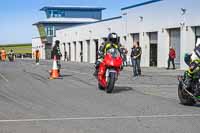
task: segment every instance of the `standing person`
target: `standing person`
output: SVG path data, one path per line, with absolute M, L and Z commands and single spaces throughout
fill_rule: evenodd
M 139 42 L 134 42 L 134 46 L 133 46 L 131 55 L 132 59 L 133 69 L 134 76 L 140 76 L 141 74 L 141 69 L 140 64 L 141 60 L 142 50 L 140 46 Z
M 136 62 L 136 59 L 134 57 L 136 54 L 135 55 L 136 51 L 136 47 L 134 42 L 131 53 L 131 59 L 133 70 L 133 75 L 134 77 L 137 76 Z
M 128 49 L 126 47 L 125 52 L 125 58 L 126 68 L 128 65 L 128 57 L 127 59 L 128 53 Z
M 8 54 L 9 61 L 12 62 L 15 60 L 15 54 L 13 50 L 11 49 Z
M 65 51 L 64 54 L 64 59 L 65 57 L 64 61 L 68 61 L 67 55 L 67 51 Z
M 81 50 L 80 55 L 80 61 L 83 62 L 83 52 Z
M 36 65 L 39 65 L 40 53 L 40 51 L 38 50 L 36 50 L 35 53 Z
M 56 56 L 58 68 L 60 70 L 58 70 L 60 74 L 61 65 L 60 60 L 62 56 L 59 45 L 60 45 L 60 41 L 58 39 L 57 41 L 56 39 L 55 44 L 52 51 L 52 57 L 53 59 L 55 55 Z
M 4 48 L 2 48 L 1 53 L 1 60 L 4 61 L 6 60 L 6 52 Z
M 64 47 L 64 61 L 68 60 L 67 59 L 67 54 L 66 47 L 66 43 L 63 43 Z
M 121 50 L 123 54 L 122 53 L 123 61 L 123 66 L 127 66 L 127 54 L 128 52 L 124 45 L 121 47 Z
M 167 69 L 171 68 L 170 67 L 170 62 L 172 62 L 173 68 L 174 69 L 175 69 L 175 65 L 174 61 L 176 57 L 176 53 L 173 47 L 170 47 L 169 53 L 168 64 L 168 68 Z

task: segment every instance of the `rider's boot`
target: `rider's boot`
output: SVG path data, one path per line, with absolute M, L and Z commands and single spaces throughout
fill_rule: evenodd
M 98 76 L 98 69 L 96 67 L 94 74 L 93 72 L 93 76 L 96 76 L 94 77 Z
M 98 76 L 98 72 L 100 64 L 100 62 L 98 60 L 95 64 L 95 73 L 94 71 L 93 76 L 96 76 L 94 77 Z

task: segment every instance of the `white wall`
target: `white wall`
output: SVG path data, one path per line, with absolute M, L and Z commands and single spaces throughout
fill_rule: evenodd
M 94 39 L 105 37 L 107 37 L 109 32 L 115 32 L 120 33 L 121 33 L 122 29 L 120 28 L 121 26 L 121 19 L 119 18 L 120 19 L 116 19 L 109 21 L 105 21 L 97 23 L 89 24 L 88 25 L 76 26 L 71 28 L 60 30 L 57 31 L 56 35 L 58 36 L 62 36 L 62 34 L 65 34 L 63 40 L 67 41 L 65 42 L 70 42 L 75 40 L 78 41 Z M 109 31 L 109 27 L 111 30 Z
M 183 69 L 187 67 L 184 62 L 183 58 L 185 53 L 193 50 L 195 42 L 195 36 L 194 32 L 191 28 L 190 26 L 195 26 L 200 25 L 200 17 L 196 17 L 199 15 L 200 8 L 199 10 L 200 1 L 196 0 L 165 0 L 163 1 L 154 3 L 138 7 L 125 10 L 122 11 L 122 14 L 127 14 L 122 16 L 127 18 L 122 20 L 127 20 L 127 33 L 140 33 L 145 32 L 160 31 L 158 35 L 158 66 L 161 67 L 166 67 L 167 65 L 168 52 L 169 46 L 168 48 L 169 43 L 168 41 L 169 37 L 167 33 L 166 29 L 182 27 L 181 22 L 186 24 L 183 27 L 185 29 L 187 25 L 189 30 L 181 30 L 181 68 Z M 143 56 L 142 66 L 144 66 L 148 65 L 149 54 L 148 53 L 148 40 L 147 38 L 145 39 L 141 39 L 140 42 L 142 46 L 144 55 Z M 186 9 L 186 14 L 182 15 L 181 7 Z M 143 21 L 141 21 L 140 17 L 143 17 Z M 165 32 L 166 33 L 162 33 L 162 30 L 166 31 Z
M 149 66 L 150 52 L 150 45 L 149 40 L 150 42 L 148 33 L 140 33 L 140 42 L 143 42 L 139 44 L 143 44 L 141 46 L 142 50 L 141 63 L 142 66 L 144 67 L 148 67 Z
M 94 39 L 98 39 L 99 43 L 99 45 L 103 42 L 102 39 L 103 37 L 107 37 L 110 32 L 122 33 L 122 29 L 118 27 L 121 27 L 121 18 L 117 18 L 109 21 L 102 21 L 102 22 L 85 25 L 80 26 L 76 26 L 71 28 L 60 30 L 57 31 L 56 36 L 57 34 L 56 38 L 53 39 L 55 40 L 57 39 L 62 41 L 63 42 L 67 43 L 69 42 L 73 42 L 76 41 L 76 61 L 80 61 L 80 43 L 78 42 L 82 41 L 83 43 L 83 51 L 86 51 L 86 52 L 83 53 L 83 56 L 84 62 L 87 62 L 87 46 L 86 40 L 90 40 L 90 63 L 94 63 L 96 59 L 96 50 L 95 52 L 96 46 L 94 40 Z M 74 44 L 72 43 L 72 51 L 71 49 L 72 55 L 72 61 L 75 61 L 74 48 Z
M 39 50 L 41 55 L 41 59 L 45 59 L 45 47 L 44 49 L 45 45 L 43 44 L 42 43 L 40 38 L 33 38 L 32 41 L 32 53 L 33 53 L 37 50 Z
M 162 30 L 158 32 L 158 67 L 167 67 L 167 63 L 169 50 L 169 34 L 167 30 Z
M 87 52 L 88 54 L 88 49 L 87 46 L 88 48 L 87 43 L 86 41 L 83 41 L 83 62 L 87 62 L 88 57 Z
M 198 17 L 200 9 L 199 10 L 200 1 L 198 0 L 164 0 L 159 2 L 158 2 L 138 7 L 125 10 L 122 11 L 122 14 L 127 13 L 128 23 L 128 29 L 127 27 L 129 33 L 133 32 L 140 32 L 144 30 L 149 32 L 164 28 L 180 27 L 180 23 L 184 20 L 186 25 L 191 26 L 199 25 L 200 23 L 200 18 Z M 182 15 L 181 8 L 185 8 L 187 10 L 185 15 L 183 17 Z M 144 21 L 140 21 L 140 16 L 142 16 Z
M 167 63 L 169 48 L 169 38 L 168 29 L 177 28 L 181 28 L 181 63 L 181 68 L 186 68 L 183 58 L 185 52 L 189 52 L 193 50 L 195 43 L 195 37 L 194 30 L 190 27 L 200 25 L 200 17 L 199 17 L 200 7 L 199 9 L 200 1 L 198 0 L 164 0 L 159 2 L 158 2 L 124 10 L 123 9 L 121 13 L 122 17 L 120 18 L 104 21 L 87 25 L 77 26 L 70 28 L 59 30 L 56 33 L 59 38 L 63 42 L 83 41 L 90 40 L 91 45 L 90 46 L 90 62 L 93 63 L 95 59 L 95 47 L 93 39 L 97 39 L 101 40 L 101 38 L 106 37 L 109 32 L 114 32 L 118 33 L 121 38 L 123 44 L 127 47 L 129 52 L 128 55 L 130 55 L 132 45 L 133 41 L 130 35 L 132 33 L 140 33 L 140 42 L 143 52 L 142 58 L 141 65 L 147 67 L 149 66 L 149 39 L 148 32 L 158 32 L 158 67 L 167 67 Z M 187 9 L 185 15 L 182 15 L 181 8 Z M 84 60 L 87 61 L 87 53 L 84 53 Z M 123 36 L 127 35 L 127 41 L 123 40 Z M 87 46 L 88 45 L 84 45 L 84 49 L 86 52 Z M 77 44 L 77 49 L 80 49 Z M 78 54 L 75 56 L 79 56 L 79 52 Z
M 185 27 L 181 29 L 181 67 L 182 69 L 186 69 L 188 67 L 184 62 L 184 57 L 185 53 L 191 53 L 191 50 L 192 52 L 195 46 L 195 33 L 193 28 L 189 27 L 187 28 Z

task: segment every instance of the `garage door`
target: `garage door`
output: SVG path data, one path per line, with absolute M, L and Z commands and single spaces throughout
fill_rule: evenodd
M 176 53 L 176 57 L 175 61 L 176 67 L 180 67 L 180 29 L 172 29 L 170 30 L 169 31 L 170 45 L 171 46 L 175 49 Z
M 45 46 L 45 54 L 46 58 L 44 59 L 50 60 L 51 58 L 52 44 L 51 43 L 47 43 Z
M 90 40 L 85 41 L 87 42 L 87 62 L 90 63 Z
M 197 38 L 200 38 L 200 27 L 195 27 L 196 42 L 195 43 L 197 42 Z
M 71 43 L 68 43 L 69 53 L 68 57 L 69 55 L 69 61 L 71 61 Z
M 133 41 L 133 42 L 137 42 L 138 41 L 139 43 L 139 33 L 133 33 L 135 34 L 131 34 Z
M 156 67 L 157 65 L 157 49 L 158 37 L 157 32 L 151 32 L 150 34 L 149 32 L 149 37 L 150 41 L 149 39 L 150 45 L 150 66 L 152 66 Z

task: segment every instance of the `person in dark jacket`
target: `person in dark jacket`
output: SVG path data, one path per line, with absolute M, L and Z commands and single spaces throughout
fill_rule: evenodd
M 168 68 L 167 69 L 171 68 L 170 67 L 170 62 L 172 62 L 173 68 L 174 69 L 175 69 L 175 65 L 174 61 L 176 57 L 176 53 L 174 49 L 172 48 L 174 47 L 170 47 L 169 53 L 168 64 Z
M 132 49 L 131 56 L 133 68 L 134 78 L 136 76 L 140 76 L 141 74 L 141 69 L 140 65 L 141 59 L 142 50 L 140 46 L 139 42 L 134 42 L 134 45 Z
M 122 53 L 123 61 L 123 66 L 127 67 L 127 63 L 128 65 L 127 60 L 127 56 L 128 52 L 127 48 L 124 47 L 126 46 L 122 45 L 121 50 L 121 51 L 123 54 Z
M 55 55 L 56 56 L 58 68 L 60 72 L 61 66 L 60 60 L 62 56 L 59 45 L 61 43 L 59 42 L 61 41 L 57 40 L 56 39 L 55 44 L 52 51 L 52 57 L 53 59 Z

